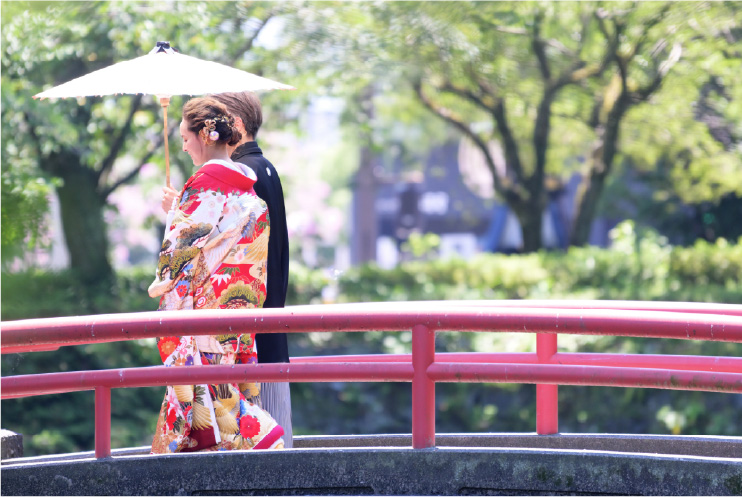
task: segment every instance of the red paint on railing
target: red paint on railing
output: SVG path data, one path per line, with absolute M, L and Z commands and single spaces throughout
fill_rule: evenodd
M 96 458 L 104 458 L 111 456 L 111 388 L 102 386 L 95 386 L 95 452 Z
M 442 306 L 501 308 L 533 308 L 556 309 L 589 309 L 622 310 L 667 311 L 685 313 L 700 313 L 735 316 L 742 316 L 742 306 L 735 304 L 680 302 L 601 300 L 533 300 L 461 300 L 427 301 L 415 302 L 416 305 L 438 308 Z M 373 302 L 369 303 L 357 303 L 333 304 L 333 306 L 350 310 L 361 309 L 365 311 L 376 307 L 380 307 L 388 310 L 407 306 L 409 302 Z M 310 306 L 294 306 L 293 309 L 300 309 Z
M 429 366 L 435 362 L 435 331 L 419 324 L 412 329 L 412 362 L 414 373 L 412 385 L 412 444 L 415 449 L 429 448 L 435 446 L 435 384 L 429 377 L 427 373 Z
M 41 345 L 32 345 L 10 346 L 6 346 L 2 347 L 2 354 L 16 353 L 33 352 L 40 352 L 55 351 L 59 349 L 59 345 L 47 344 Z
M 721 372 L 665 370 L 661 369 L 642 369 L 588 366 L 501 364 L 435 363 L 428 368 L 428 375 L 437 382 L 529 383 L 584 386 L 645 387 L 663 389 L 707 391 L 715 392 L 742 393 L 742 374 Z
M 203 383 L 256 381 L 267 382 L 322 382 L 345 381 L 378 382 L 415 382 L 415 375 L 411 363 L 347 363 L 227 365 L 167 368 L 163 366 L 94 371 L 81 371 L 7 377 L 2 378 L 2 399 L 90 390 L 98 386 L 109 388 L 123 388 Z M 607 386 L 649 386 L 656 388 L 718 391 L 736 391 L 740 386 L 742 373 L 661 369 L 573 365 L 501 364 L 435 362 L 426 367 L 427 377 L 434 381 L 454 381 L 532 383 Z M 552 380 L 535 374 L 540 371 L 555 375 Z M 579 382 L 574 380 L 575 370 L 584 376 Z M 570 371 L 570 376 L 561 377 L 555 373 L 561 371 Z M 516 372 L 517 376 L 508 376 L 512 372 Z M 690 381 L 698 377 L 699 382 Z
M 537 392 L 537 434 L 542 435 L 554 434 L 558 433 L 558 385 L 554 384 L 538 384 L 536 388 Z M 553 334 L 537 334 L 536 353 L 539 364 L 547 363 L 552 360 L 553 356 L 557 353 L 557 335 Z
M 493 331 L 527 333 L 555 333 L 643 337 L 735 342 L 742 342 L 742 319 L 736 316 L 662 311 L 650 311 L 586 309 L 500 308 L 430 306 L 410 303 L 402 309 L 388 310 L 374 306 L 366 311 L 351 311 L 340 305 L 277 309 L 220 310 L 152 312 L 128 314 L 124 321 L 119 314 L 37 319 L 2 323 L 2 351 L 11 346 L 14 352 L 33 351 L 33 347 L 49 345 L 75 345 L 178 335 L 223 334 L 238 330 L 268 333 L 298 333 L 324 331 L 353 331 L 410 330 L 418 324 L 433 330 L 466 331 Z
M 618 366 L 623 367 L 686 370 L 697 370 L 742 373 L 742 357 L 721 357 L 686 355 L 626 354 L 598 353 L 572 353 L 558 352 L 551 357 L 548 364 L 608 366 Z M 436 362 L 485 363 L 535 364 L 540 363 L 536 353 L 490 353 L 469 352 L 465 353 L 436 353 Z M 302 364 L 345 361 L 354 363 L 373 362 L 411 362 L 411 354 L 370 354 L 362 355 L 295 357 L 290 358 L 292 364 Z
M 77 371 L 8 377 L 2 378 L 2 399 L 38 395 L 64 393 L 94 389 L 97 385 L 112 388 L 139 387 L 205 383 L 213 384 L 227 382 L 241 383 L 247 381 L 276 382 L 324 382 L 347 381 L 370 382 L 408 382 L 413 380 L 413 369 L 411 363 L 368 363 L 356 364 L 350 363 L 296 364 L 277 363 L 273 364 L 249 364 L 169 367 L 161 366 L 92 371 Z

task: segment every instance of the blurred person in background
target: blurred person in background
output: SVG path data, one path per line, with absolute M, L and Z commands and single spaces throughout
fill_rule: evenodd
M 180 194 L 174 194 L 167 210 L 166 228 L 154 281 L 149 288 L 150 297 L 160 297 L 159 310 L 238 309 L 261 308 L 267 298 L 266 277 L 268 238 L 270 231 L 267 206 L 254 192 L 257 175 L 247 166 L 230 160 L 230 150 L 243 139 L 234 118 L 223 104 L 211 98 L 194 98 L 185 103 L 180 130 L 184 149 L 199 169 L 187 180 Z M 283 429 L 260 405 L 258 382 L 167 386 L 152 446 L 152 453 L 284 448 Z M 246 331 L 221 335 L 167 336 L 158 338 L 158 349 L 165 366 L 256 364 L 255 334 Z M 163 207 L 171 192 L 163 196 Z
M 263 122 L 261 105 L 258 97 L 253 92 L 231 92 L 209 96 L 222 103 L 235 118 L 235 126 L 242 136 L 238 143 L 226 147 L 232 161 L 247 165 L 257 176 L 257 181 L 254 186 L 255 194 L 267 204 L 269 221 L 269 230 L 267 264 L 267 293 L 263 308 L 282 308 L 285 304 L 288 283 L 289 267 L 289 244 L 283 191 L 279 175 L 274 166 L 264 156 L 256 141 L 256 136 Z M 262 407 L 268 411 L 284 429 L 284 441 L 286 449 L 293 447 L 290 390 L 288 383 L 264 383 L 261 388 Z M 289 363 L 289 357 L 286 333 L 256 334 L 258 363 Z M 177 194 L 175 190 L 165 187 L 163 191 L 163 207 L 166 211 Z

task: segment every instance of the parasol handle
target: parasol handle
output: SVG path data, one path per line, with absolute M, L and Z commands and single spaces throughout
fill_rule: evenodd
M 166 176 L 166 186 L 171 188 L 170 177 L 169 148 L 168 143 L 168 130 L 167 109 L 169 105 L 170 101 L 170 97 L 159 97 L 160 103 L 164 111 L 164 138 L 165 154 Z

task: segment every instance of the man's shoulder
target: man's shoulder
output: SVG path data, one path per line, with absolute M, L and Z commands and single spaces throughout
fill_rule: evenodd
M 251 168 L 258 176 L 258 178 L 269 176 L 273 178 L 278 178 L 278 172 L 272 163 L 262 155 L 246 155 L 242 157 L 237 157 L 232 160 L 242 163 Z
M 233 161 L 242 163 L 252 168 L 268 165 L 273 165 L 261 154 L 245 154 L 241 155 L 232 156 Z

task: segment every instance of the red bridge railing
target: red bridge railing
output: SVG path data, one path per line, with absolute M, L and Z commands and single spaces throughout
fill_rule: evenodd
M 742 393 L 742 357 L 726 357 L 623 354 L 563 353 L 557 351 L 557 334 L 624 336 L 718 341 L 742 343 L 742 305 L 643 302 L 595 301 L 447 301 L 300 306 L 277 309 L 182 311 L 68 317 L 4 322 L 0 336 L 2 354 L 51 350 L 64 346 L 178 335 L 224 334 L 236 329 L 267 333 L 412 331 L 412 354 L 308 357 L 292 358 L 290 364 L 277 364 L 134 368 L 94 371 L 83 371 L 4 377 L 1 381 L 3 399 L 95 389 L 95 457 L 110 457 L 111 389 L 202 383 L 238 382 L 381 381 L 412 382 L 412 435 L 414 448 L 435 447 L 435 382 L 535 383 L 537 387 L 537 434 L 558 433 L 557 385 L 633 387 Z M 435 353 L 435 334 L 438 330 L 469 332 L 504 332 L 537 333 L 536 353 Z

